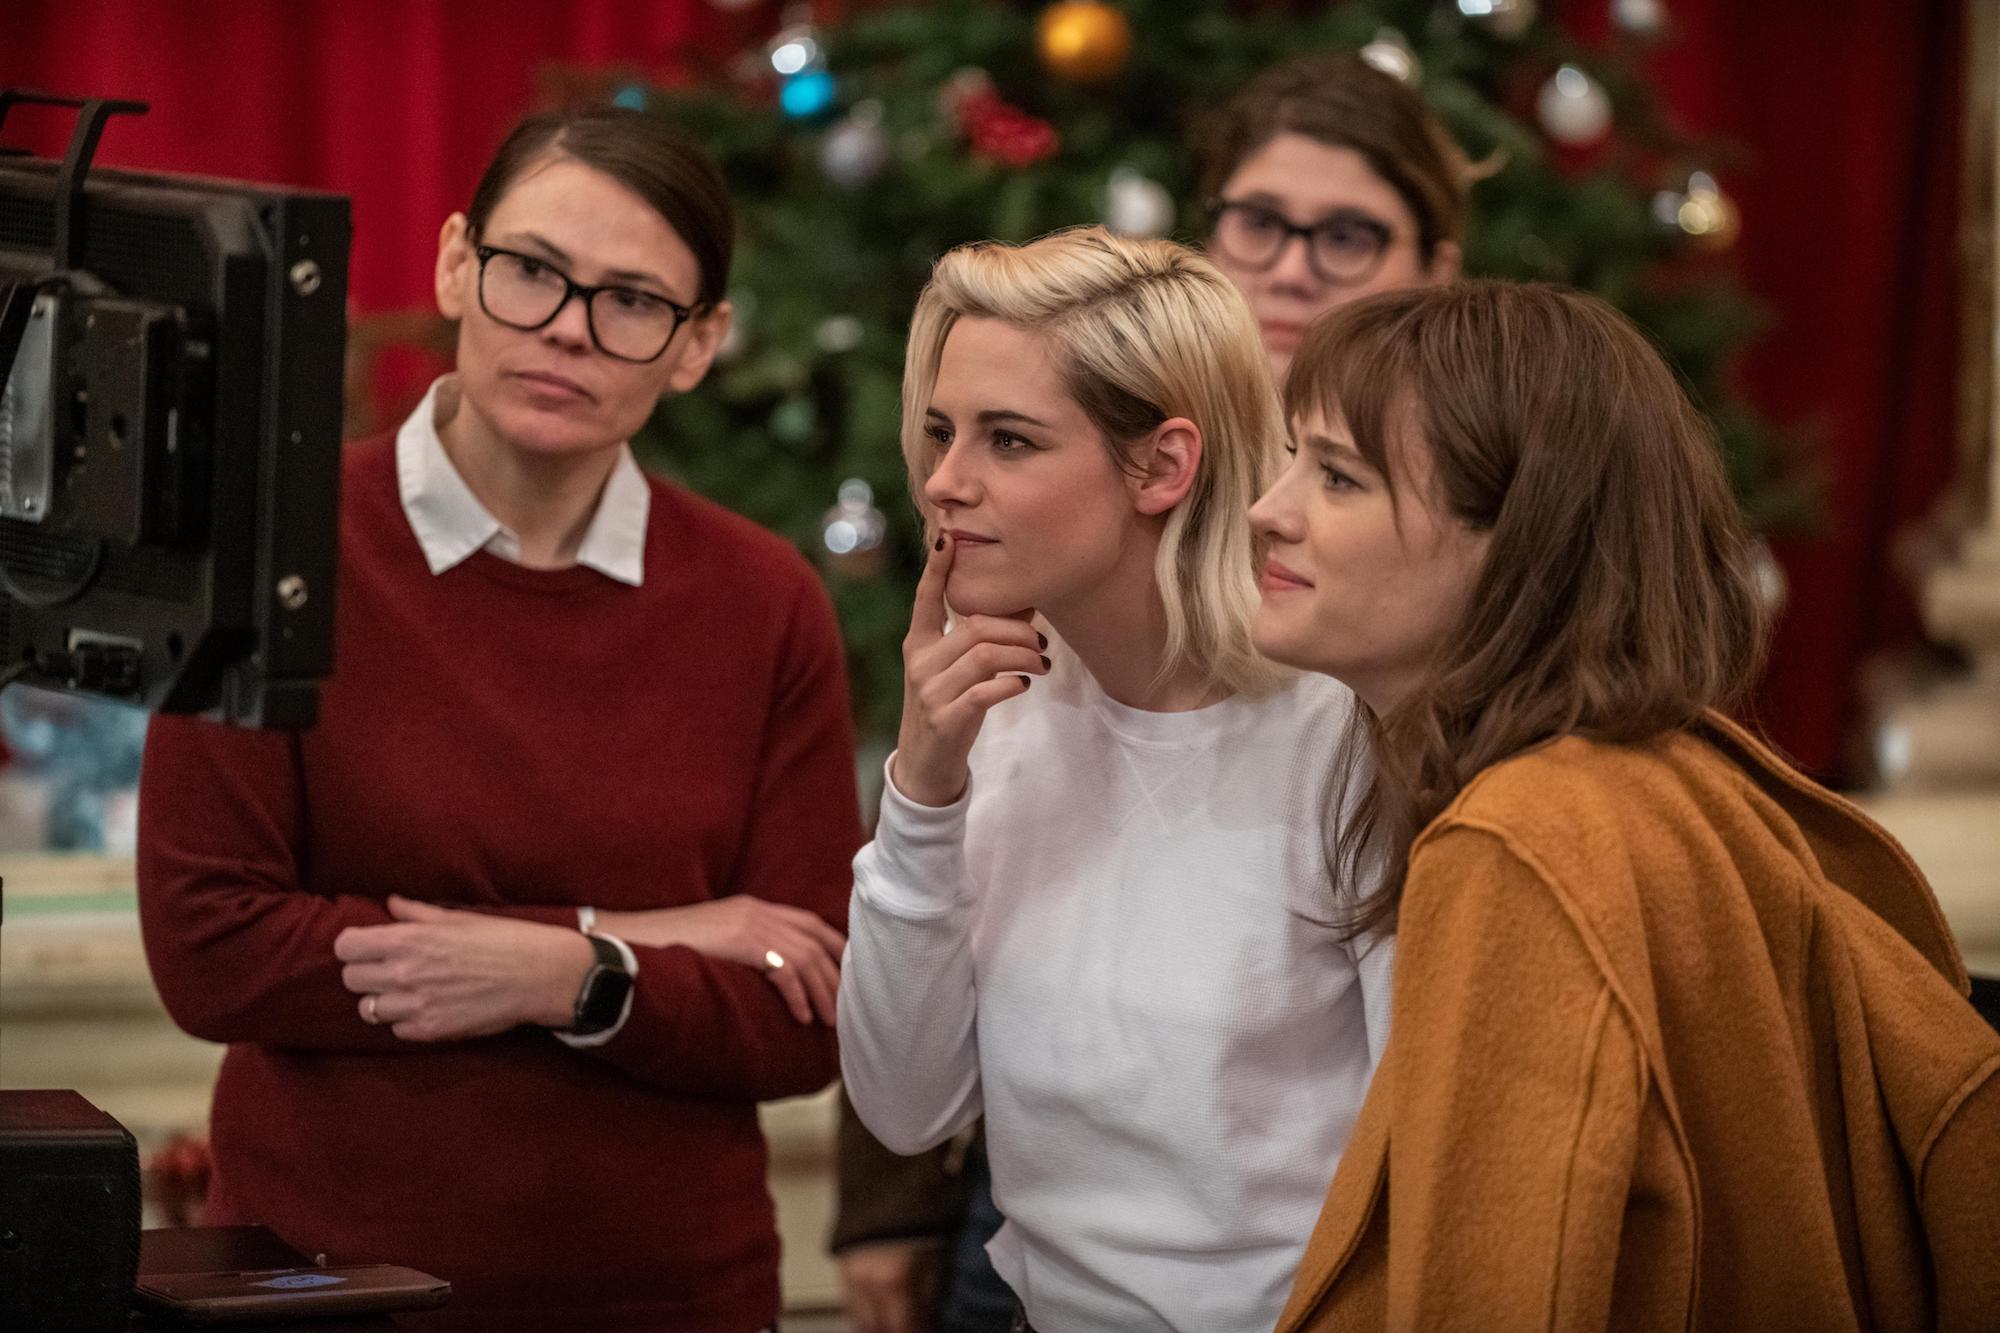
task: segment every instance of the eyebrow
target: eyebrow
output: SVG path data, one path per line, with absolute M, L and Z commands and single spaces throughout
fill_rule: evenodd
M 542 251 L 558 264 L 573 265 L 573 257 L 560 247 L 537 233 L 525 232 L 515 234 L 516 243 L 529 245 Z M 636 283 L 648 283 L 664 292 L 670 290 L 669 284 L 655 274 L 637 270 L 615 270 L 604 275 L 609 285 L 628 285 Z
M 1020 423 L 1049 430 L 1049 423 L 1025 413 L 1009 409 L 988 409 L 975 414 L 975 421 L 982 425 L 1011 424 Z M 951 417 L 933 405 L 927 409 L 927 415 L 949 422 Z
M 1353 461 L 1365 467 L 1372 467 L 1364 456 L 1354 447 L 1321 434 L 1314 434 L 1307 437 L 1304 442 L 1305 446 L 1314 452 Z
M 1298 225 L 1315 227 L 1336 221 L 1359 221 L 1386 227 L 1390 225 L 1369 209 L 1360 205 L 1343 203 L 1335 205 L 1321 213 L 1310 222 Z M 1252 191 L 1236 199 L 1225 202 L 1257 206 L 1291 221 L 1291 215 L 1283 200 L 1268 191 Z

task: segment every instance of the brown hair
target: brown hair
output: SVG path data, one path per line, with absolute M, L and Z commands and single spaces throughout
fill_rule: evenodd
M 1314 53 L 1279 62 L 1254 78 L 1226 103 L 1202 136 L 1200 185 L 1204 198 L 1214 200 L 1245 160 L 1282 133 L 1295 132 L 1332 146 L 1352 148 L 1398 193 L 1417 222 L 1420 259 L 1428 266 L 1439 242 L 1464 240 L 1469 183 L 1477 173 L 1417 91 L 1350 53 Z
M 1631 744 L 1689 725 L 1707 708 L 1729 704 L 1748 687 L 1761 658 L 1767 621 L 1746 554 L 1748 533 L 1729 489 L 1714 434 L 1658 352 L 1627 319 L 1598 298 L 1553 287 L 1478 280 L 1381 294 L 1339 308 L 1310 329 L 1296 352 L 1283 396 L 1288 417 L 1337 412 L 1361 454 L 1384 479 L 1394 500 L 1413 474 L 1397 457 L 1420 445 L 1432 465 L 1429 504 L 1489 536 L 1481 567 L 1455 627 L 1443 636 L 1422 684 L 1379 718 L 1362 708 L 1329 797 L 1329 861 L 1338 883 L 1355 883 L 1360 866 L 1377 858 L 1387 871 L 1382 887 L 1343 916 L 1354 932 L 1393 922 L 1412 840 L 1479 772 L 1548 739 L 1571 734 Z
M 699 305 L 711 305 L 724 298 L 735 233 L 733 206 L 722 174 L 696 141 L 658 115 L 619 106 L 543 111 L 522 119 L 507 136 L 482 175 L 466 213 L 472 232 L 480 233 L 504 194 L 530 165 L 549 155 L 562 155 L 601 171 L 640 196 L 666 220 L 696 256 L 700 275 Z

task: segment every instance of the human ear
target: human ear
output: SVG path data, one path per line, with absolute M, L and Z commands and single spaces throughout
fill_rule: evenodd
M 1198 473 L 1204 445 L 1199 428 L 1186 417 L 1174 417 L 1157 426 L 1138 454 L 1144 461 L 1144 474 L 1139 478 L 1135 496 L 1135 506 L 1141 514 L 1158 515 L 1168 512 L 1181 502 L 1193 485 Z
M 668 389 L 672 392 L 686 392 L 694 387 L 704 378 L 727 336 L 733 320 L 733 309 L 729 302 L 723 301 L 686 321 L 681 335 L 690 338 L 668 378 Z
M 442 226 L 434 275 L 435 299 L 440 312 L 447 320 L 460 320 L 465 313 L 470 286 L 467 281 L 469 275 L 476 270 L 477 259 L 472 242 L 469 222 L 463 213 L 453 213 Z
M 1434 246 L 1431 261 L 1425 271 L 1426 281 L 1438 285 L 1445 285 L 1456 281 L 1461 276 L 1463 255 L 1462 247 L 1455 241 L 1440 241 Z

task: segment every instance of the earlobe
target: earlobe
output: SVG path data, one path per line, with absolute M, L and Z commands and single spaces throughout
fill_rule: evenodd
M 1179 504 L 1191 489 L 1198 474 L 1204 445 L 1199 428 L 1187 418 L 1175 417 L 1157 427 L 1142 456 L 1146 459 L 1145 473 L 1136 493 L 1136 505 L 1140 512 L 1149 515 L 1165 514 Z

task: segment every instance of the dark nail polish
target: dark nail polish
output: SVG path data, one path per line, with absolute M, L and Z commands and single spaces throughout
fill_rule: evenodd
M 1031 686 L 1033 681 L 1033 677 L 1025 675 L 1020 677 L 1024 687 Z
M 940 551 L 944 548 L 945 538 L 941 535 L 935 541 L 933 549 Z
M 1043 667 L 1045 671 L 1051 669 L 1052 665 L 1050 658 L 1043 654 L 1040 659 Z
M 1044 651 L 1048 646 L 1048 640 L 1045 635 L 1037 632 L 1038 647 Z

